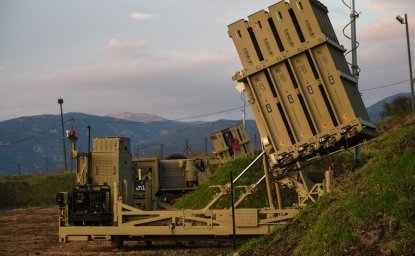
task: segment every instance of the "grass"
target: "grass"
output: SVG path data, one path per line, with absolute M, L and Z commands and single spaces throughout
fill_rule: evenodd
M 75 179 L 75 174 L 49 174 L 48 175 L 30 176 L 0 176 L 0 209 L 2 209 L 36 207 L 47 207 L 55 205 L 55 196 L 57 192 L 68 191 L 72 189 Z
M 216 193 L 219 193 L 219 188 L 213 188 L 209 186 L 230 184 L 230 174 L 232 170 L 233 178 L 234 179 L 250 164 L 253 159 L 251 158 L 245 158 L 241 157 L 224 164 L 221 166 L 211 174 L 206 182 L 198 187 L 195 191 L 185 196 L 175 203 L 174 207 L 180 209 L 190 208 L 193 209 L 200 209 L 205 207 L 212 199 Z M 235 198 L 237 198 L 241 193 L 245 191 L 244 188 L 237 186 L 254 183 L 262 177 L 263 173 L 261 163 L 255 165 L 242 176 L 235 184 Z M 241 207 L 263 207 L 266 203 L 266 198 L 264 186 L 261 184 L 258 188 L 254 196 L 249 198 L 245 202 L 241 204 Z M 212 208 L 226 208 L 230 207 L 230 196 L 225 196 Z
M 384 254 L 395 255 L 415 255 L 415 117 L 409 117 L 399 122 L 393 120 L 381 126 L 382 134 L 363 148 L 366 163 L 364 167 L 353 171 L 350 163 L 353 159 L 351 154 L 347 152 L 333 156 L 329 161 L 323 161 L 312 168 L 324 169 L 331 165 L 335 172 L 340 169 L 336 179 L 336 187 L 333 192 L 329 193 L 322 197 L 314 204 L 310 205 L 303 209 L 297 218 L 283 228 L 272 234 L 252 241 L 240 248 L 241 255 L 380 255 Z M 394 228 L 393 223 L 398 223 Z
M 336 211 L 326 210 L 322 212 L 322 213 L 316 221 L 307 231 L 299 241 L 299 243 L 294 252 L 295 255 L 322 255 L 326 254 L 335 255 L 340 255 L 348 251 L 346 250 L 358 242 L 356 237 L 353 234 L 349 228 L 349 224 L 347 220 L 345 212 L 341 209 L 337 209 Z
M 333 168 L 336 177 L 334 190 L 320 198 L 317 202 L 304 208 L 294 220 L 287 224 L 279 226 L 276 232 L 266 236 L 254 238 L 241 246 L 238 250 L 242 255 L 406 255 L 415 255 L 415 116 L 400 120 L 393 120 L 381 125 L 381 135 L 363 147 L 364 167 L 353 171 L 353 154 L 346 151 L 323 160 L 307 169 L 310 173 Z M 75 178 L 73 174 L 13 177 L 0 177 L 0 209 L 37 206 L 51 206 L 55 204 L 54 196 L 58 191 L 70 191 Z M 239 158 L 221 166 L 213 172 L 207 182 L 198 187 L 194 192 L 184 197 L 175 204 L 176 208 L 183 209 L 187 208 L 196 209 L 204 208 L 218 191 L 208 186 L 229 183 L 231 170 L 235 178 L 253 159 Z M 266 193 L 262 183 L 254 194 L 239 207 L 266 207 Z M 252 167 L 236 185 L 255 183 L 263 174 L 261 162 Z M 225 196 L 214 208 L 226 208 L 230 207 L 229 196 Z M 244 191 L 238 187 L 237 195 Z

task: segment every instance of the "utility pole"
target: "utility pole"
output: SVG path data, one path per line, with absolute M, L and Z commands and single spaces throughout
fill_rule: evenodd
M 160 144 L 160 159 L 163 159 L 163 152 L 164 144 Z
M 91 126 L 89 125 L 87 126 L 88 132 L 88 171 L 89 171 L 88 178 L 88 182 L 89 184 L 90 173 L 92 173 L 92 164 L 91 147 Z
M 245 128 L 246 126 L 246 105 L 245 96 L 245 92 L 243 92 L 245 91 L 241 92 L 241 94 L 243 102 L 243 106 L 241 110 L 242 111 L 243 125 Z
M 189 150 L 191 153 L 191 150 L 189 146 L 189 141 L 190 140 L 186 139 L 185 144 L 186 147 L 183 153 L 184 154 L 186 154 L 186 156 L 189 156 Z
M 233 240 L 233 251 L 236 252 L 236 218 L 235 214 L 234 195 L 234 184 L 232 171 L 231 169 L 230 176 L 230 190 L 231 204 L 232 218 L 232 222 Z
M 66 154 L 65 137 L 64 126 L 63 119 L 63 115 L 62 106 L 63 102 L 64 102 L 62 98 L 59 98 L 58 101 L 58 103 L 60 106 L 61 124 L 62 132 L 63 148 L 64 164 L 65 171 L 67 171 L 67 163 Z
M 204 138 L 205 142 L 205 156 L 209 155 L 208 154 L 208 138 L 206 137 Z
M 88 156 L 91 152 L 91 126 L 89 125 L 87 126 L 88 132 Z
M 70 169 L 71 173 L 73 173 L 74 161 L 75 160 L 71 157 L 72 153 L 71 155 L 71 149 L 70 152 L 70 159 L 69 157 L 70 161 Z M 74 118 L 72 115 L 71 120 L 71 130 L 74 130 Z
M 410 48 L 410 39 L 409 34 L 408 21 L 407 14 L 405 14 L 405 19 L 398 15 L 396 18 L 401 24 L 405 24 L 406 26 L 407 47 L 408 54 L 409 68 L 410 82 L 411 94 L 412 110 L 412 114 L 415 114 L 415 104 L 414 85 L 414 81 L 412 71 L 411 51 Z
M 352 58 L 352 74 L 353 76 L 356 80 L 356 85 L 358 91 L 359 68 L 358 64 L 357 63 L 357 45 L 356 24 L 356 20 L 359 16 L 355 9 L 355 1 L 351 0 L 350 8 L 351 10 L 350 16 L 351 22 L 351 36 Z M 355 149 L 355 167 L 359 167 L 362 163 L 362 157 L 361 148 L 362 147 L 358 146 Z

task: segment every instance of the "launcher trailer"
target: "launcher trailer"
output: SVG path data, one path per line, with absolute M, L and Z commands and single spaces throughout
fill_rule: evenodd
M 122 241 L 131 239 L 149 241 L 163 239 L 176 240 L 225 238 L 233 235 L 242 236 L 262 235 L 270 233 L 276 225 L 286 222 L 294 217 L 302 206 L 315 200 L 325 192 L 330 191 L 331 172 L 327 171 L 323 182 L 313 182 L 304 171 L 303 167 L 314 163 L 325 157 L 359 145 L 378 135 L 376 128 L 370 121 L 357 86 L 357 78 L 352 75 L 344 55 L 345 49 L 340 45 L 330 21 L 327 8 L 317 0 L 292 0 L 288 2 L 281 1 L 251 15 L 228 26 L 228 33 L 234 43 L 243 68 L 233 76 L 239 91 L 246 93 L 260 134 L 263 150 L 245 170 L 228 184 L 215 186 L 220 190 L 208 205 L 201 209 L 149 211 L 136 208 L 133 203 L 133 172 L 127 139 L 118 137 L 101 140 L 102 145 L 93 148 L 102 151 L 94 153 L 94 159 L 85 158 L 83 171 L 78 173 L 79 183 L 72 191 L 59 193 L 57 199 L 60 211 L 59 218 L 59 238 L 60 242 L 98 240 L 111 240 L 115 246 L 120 246 Z M 230 209 L 214 209 L 215 204 L 231 192 L 231 188 L 259 159 L 263 159 L 264 173 L 258 181 L 243 187 L 244 191 L 234 203 L 235 213 Z M 240 208 L 241 203 L 263 183 L 266 187 L 268 206 L 263 208 Z M 297 202 L 288 208 L 282 204 L 281 188 L 294 188 L 298 196 Z M 78 159 L 85 154 L 76 151 L 74 138 L 72 137 L 72 155 Z

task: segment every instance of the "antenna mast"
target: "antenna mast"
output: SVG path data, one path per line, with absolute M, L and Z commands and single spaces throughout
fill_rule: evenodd
M 356 31 L 356 20 L 359 16 L 355 9 L 355 0 L 350 0 L 350 6 L 351 14 L 350 12 L 351 26 L 351 31 L 352 63 L 351 67 L 353 76 L 356 80 L 356 85 L 358 90 L 359 69 L 359 67 L 357 63 L 357 49 L 358 47 Z M 360 146 L 355 147 L 355 167 L 359 167 L 361 165 L 362 161 L 361 150 Z

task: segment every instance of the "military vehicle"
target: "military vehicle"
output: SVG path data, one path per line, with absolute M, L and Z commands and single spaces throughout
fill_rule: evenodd
M 59 240 L 63 242 L 74 241 L 105 240 L 112 241 L 114 246 L 120 246 L 124 240 L 143 240 L 147 241 L 163 239 L 175 240 L 184 239 L 211 239 L 224 237 L 261 235 L 270 233 L 276 226 L 293 218 L 305 204 L 315 201 L 319 196 L 330 190 L 331 172 L 326 170 L 323 182 L 313 182 L 303 170 L 304 166 L 312 164 L 324 157 L 361 144 L 377 135 L 376 128 L 370 121 L 357 87 L 357 79 L 352 76 L 344 55 L 345 50 L 339 43 L 329 18 L 327 8 L 317 0 L 293 0 L 289 2 L 281 1 L 251 15 L 246 20 L 242 19 L 229 25 L 229 35 L 234 43 L 243 68 L 232 77 L 237 83 L 237 89 L 247 95 L 260 133 L 263 150 L 237 177 L 227 184 L 217 186 L 221 191 L 202 209 L 170 210 L 142 210 L 134 207 L 133 175 L 130 168 L 131 164 L 128 141 L 123 138 L 106 138 L 95 147 L 96 160 L 88 164 L 88 158 L 80 158 L 80 164 L 88 167 L 78 172 L 80 184 L 71 191 L 57 194 L 59 209 Z M 245 187 L 246 191 L 239 196 L 228 210 L 213 208 L 222 197 L 233 193 L 233 185 L 261 158 L 264 163 L 264 174 L 258 181 Z M 261 208 L 240 208 L 241 203 L 262 183 L 266 186 L 268 206 Z M 281 188 L 294 188 L 299 196 L 297 202 L 288 207 L 283 204 Z M 77 155 L 73 139 L 72 154 Z
M 164 209 L 168 208 L 183 195 L 195 189 L 201 181 L 206 180 L 208 175 L 207 169 L 207 165 L 203 159 L 187 159 L 183 156 L 177 155 L 173 155 L 164 160 L 157 157 L 143 158 L 132 159 L 132 167 L 135 172 L 134 181 L 134 206 L 143 210 L 151 210 Z M 179 159 L 168 159 L 174 157 L 179 157 Z
M 210 139 L 212 143 L 215 157 L 222 163 L 228 162 L 237 157 L 244 156 L 253 156 L 254 153 L 252 148 L 250 142 L 247 132 L 243 124 L 238 124 L 214 133 L 210 135 Z

